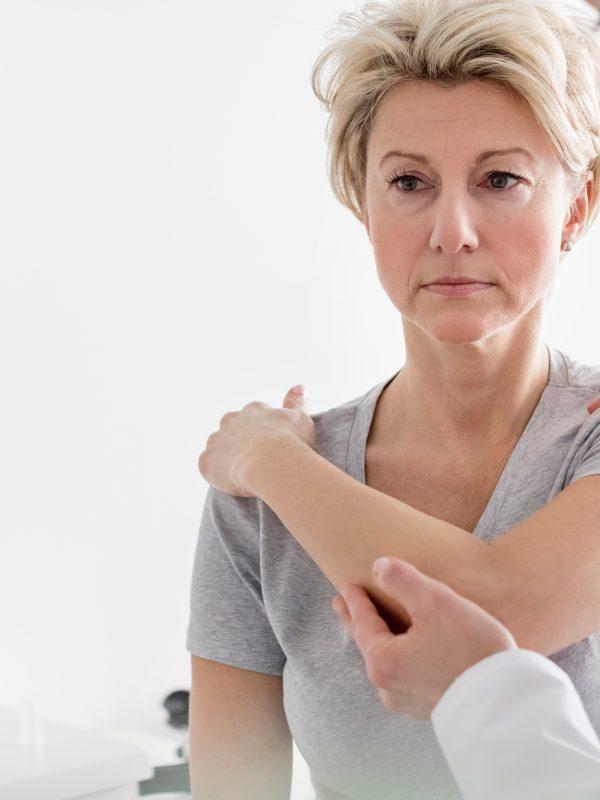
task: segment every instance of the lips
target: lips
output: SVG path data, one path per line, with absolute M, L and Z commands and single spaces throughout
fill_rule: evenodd
M 472 278 L 465 276 L 458 276 L 452 277 L 448 276 L 444 276 L 424 285 L 448 285 L 463 284 L 474 283 L 485 284 L 489 283 L 476 278 Z
M 493 288 L 493 284 L 473 282 L 467 283 L 452 284 L 444 283 L 430 284 L 422 288 L 430 289 L 428 291 L 449 297 L 462 297 L 480 292 L 489 288 Z

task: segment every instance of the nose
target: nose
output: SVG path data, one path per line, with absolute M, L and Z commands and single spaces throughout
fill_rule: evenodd
M 432 249 L 450 253 L 459 253 L 465 246 L 470 250 L 476 249 L 478 242 L 475 223 L 476 211 L 471 203 L 471 199 L 462 192 L 448 190 L 444 195 L 443 191 L 432 206 L 433 224 L 430 240 L 430 245 Z

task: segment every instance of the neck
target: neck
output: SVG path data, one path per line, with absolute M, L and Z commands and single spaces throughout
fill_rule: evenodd
M 514 336 L 510 339 L 456 345 L 433 340 L 420 332 L 422 340 L 417 343 L 408 339 L 406 364 L 379 398 L 380 433 L 384 441 L 408 441 L 419 446 L 430 444 L 437 449 L 442 442 L 445 451 L 466 454 L 513 443 L 519 438 L 534 410 L 549 379 L 549 351 L 540 336 Z

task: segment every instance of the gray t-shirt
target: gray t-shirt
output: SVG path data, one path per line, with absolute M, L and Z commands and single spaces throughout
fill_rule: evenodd
M 271 509 L 258 498 L 235 497 L 209 487 L 199 531 L 191 584 L 190 615 L 186 646 L 189 653 L 241 668 L 283 676 L 284 706 L 291 733 L 310 770 L 317 799 L 393 800 L 458 800 L 461 796 L 435 736 L 431 722 L 414 720 L 408 715 L 390 712 L 382 706 L 376 688 L 368 679 L 362 655 L 332 609 L 331 600 L 338 592 Z M 489 542 L 534 513 L 576 478 L 600 473 L 600 408 L 590 414 L 586 406 L 600 394 L 600 366 L 580 363 L 551 346 L 550 380 L 505 466 L 473 534 Z M 357 398 L 315 415 L 315 451 L 359 481 L 365 483 L 365 445 L 378 397 L 398 372 Z M 572 679 L 596 732 L 600 735 L 600 631 L 550 656 Z

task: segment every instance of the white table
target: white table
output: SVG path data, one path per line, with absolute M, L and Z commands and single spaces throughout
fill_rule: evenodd
M 85 800 L 132 800 L 139 797 L 138 782 L 153 776 L 154 771 L 144 750 L 122 742 L 48 720 L 41 720 L 41 731 L 45 743 L 18 743 L 22 732 L 22 719 L 18 708 L 0 707 L 0 800 L 75 800 L 85 796 Z

